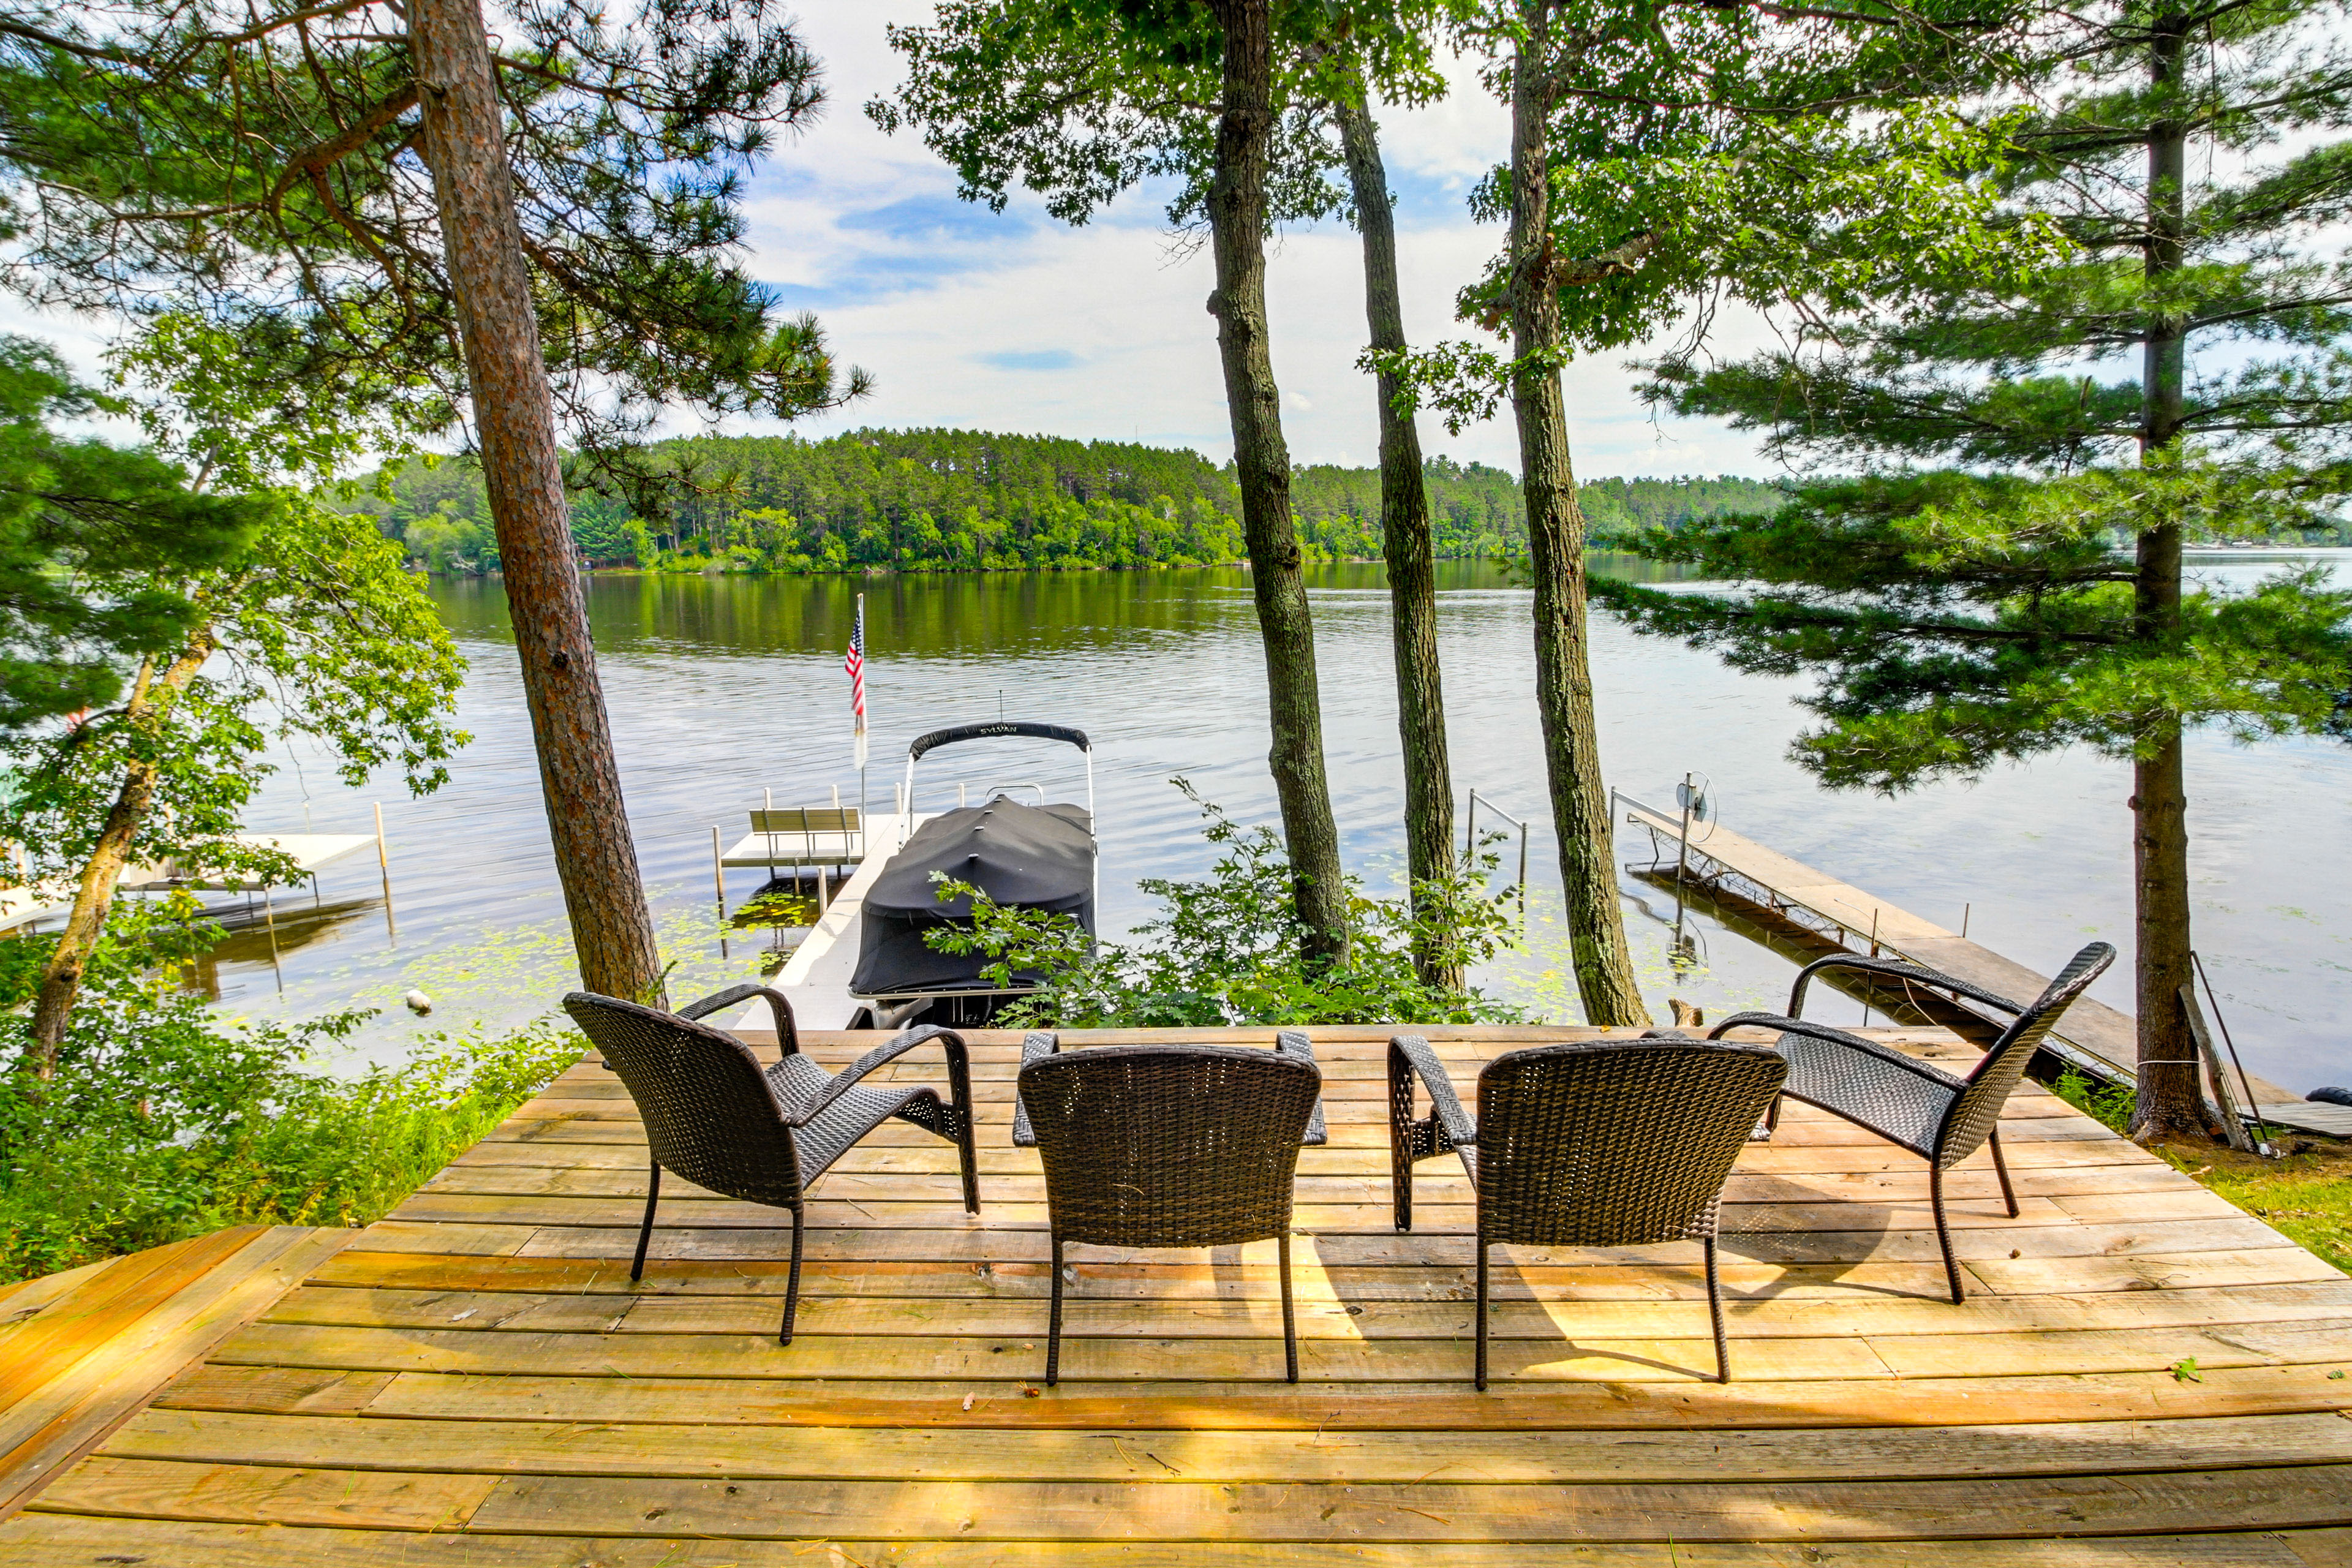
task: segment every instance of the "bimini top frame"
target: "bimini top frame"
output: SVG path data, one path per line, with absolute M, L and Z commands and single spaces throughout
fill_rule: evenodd
M 1070 727 L 1034 721 L 1001 721 L 954 725 L 928 732 L 914 740 L 908 750 L 906 786 L 906 811 L 910 824 L 915 816 L 915 763 L 927 753 L 942 746 L 975 740 L 1008 737 L 1028 737 L 1065 742 L 1078 748 L 1085 755 L 1087 774 L 1087 808 L 1090 832 L 1096 815 L 1091 742 L 1084 731 Z

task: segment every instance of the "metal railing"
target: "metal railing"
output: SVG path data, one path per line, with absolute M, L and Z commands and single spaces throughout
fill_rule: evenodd
M 1506 811 L 1491 799 L 1474 788 L 1470 791 L 1465 816 L 1465 837 L 1464 861 L 1465 868 L 1472 863 L 1476 848 L 1476 812 L 1482 801 L 1493 815 L 1517 827 L 1519 834 L 1519 850 L 1517 889 L 1522 919 L 1526 913 L 1528 861 L 1528 823 Z

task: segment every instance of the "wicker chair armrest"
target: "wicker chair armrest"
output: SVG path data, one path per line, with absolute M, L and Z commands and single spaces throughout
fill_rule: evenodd
M 1281 1031 L 1276 1037 L 1276 1053 L 1300 1057 L 1311 1065 L 1317 1065 L 1319 1076 L 1319 1066 L 1313 1051 L 1310 1037 L 1302 1031 Z M 1328 1131 L 1322 1102 L 1318 1092 L 1301 1144 L 1306 1147 L 1324 1146 L 1328 1142 Z
M 1781 1016 L 1751 1012 L 1731 1016 L 1712 1029 L 1707 1037 L 1716 1041 L 1732 1029 L 1743 1027 L 1766 1028 L 1838 1045 L 1908 1071 L 1938 1085 L 1957 1090 L 1966 1089 L 1966 1081 L 1936 1066 L 1879 1042 L 1819 1023 L 1810 1023 Z
M 802 1106 L 784 1109 L 784 1121 L 795 1129 L 805 1125 L 821 1114 L 867 1074 L 921 1045 L 937 1038 L 944 1047 L 958 1102 L 968 1103 L 968 1050 L 959 1033 L 940 1026 L 925 1025 L 908 1031 L 864 1054 L 835 1077 L 825 1088 Z
M 1475 1122 L 1464 1109 L 1444 1065 L 1425 1038 L 1412 1036 L 1391 1037 L 1389 1049 L 1391 1067 L 1401 1061 L 1418 1076 L 1429 1092 L 1433 1114 L 1449 1143 L 1459 1149 L 1476 1145 Z
M 1026 1035 L 1023 1040 L 1021 1067 L 1024 1068 L 1034 1062 L 1044 1059 L 1058 1052 L 1058 1037 L 1052 1032 L 1035 1031 Z M 1012 1134 L 1012 1142 L 1018 1147 L 1034 1147 L 1037 1142 L 1024 1104 L 1016 1089 L 1015 1112 Z
M 711 1014 L 757 996 L 767 999 L 775 1020 L 779 1044 L 784 1054 L 793 1054 L 798 1050 L 796 1026 L 788 999 L 773 989 L 754 984 L 740 984 L 700 999 L 677 1010 L 676 1016 L 688 1020 L 698 1020 Z
M 1800 1017 L 1803 1000 L 1813 975 L 1832 970 L 1847 969 L 1931 985 L 2014 1015 L 2022 1014 L 2025 1005 L 1958 978 L 1907 961 L 1859 954 L 1833 954 L 1805 965 L 1793 984 L 1787 1016 Z

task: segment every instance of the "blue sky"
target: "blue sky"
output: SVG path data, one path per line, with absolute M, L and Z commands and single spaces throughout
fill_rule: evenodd
M 901 77 L 885 24 L 929 22 L 931 0 L 814 0 L 800 12 L 803 35 L 824 64 L 828 104 L 804 132 L 782 139 L 747 182 L 748 266 L 790 308 L 817 313 L 839 357 L 875 374 L 876 393 L 850 409 L 795 426 L 814 437 L 866 426 L 961 427 L 1192 447 L 1223 462 L 1232 447 L 1207 298 L 1213 272 L 1204 247 L 1178 242 L 1164 227 L 1165 192 L 1132 191 L 1080 229 L 1053 220 L 1036 198 L 1017 195 L 1002 215 L 956 198 L 954 176 L 910 133 L 885 136 L 862 110 Z M 1449 98 L 1415 110 L 1381 110 L 1384 153 L 1398 198 L 1400 259 L 1408 337 L 1420 345 L 1465 334 L 1450 309 L 1454 291 L 1481 272 L 1500 231 L 1468 220 L 1465 195 L 1507 146 L 1507 114 L 1463 68 Z M 1283 233 L 1271 254 L 1268 301 L 1286 437 L 1295 460 L 1370 466 L 1378 459 L 1372 383 L 1353 367 L 1366 338 L 1358 239 L 1335 222 Z M 1613 357 L 1571 366 L 1568 387 L 1574 462 L 1580 476 L 1771 473 L 1749 439 L 1703 421 L 1657 421 L 1631 396 L 1632 381 Z M 0 299 L 0 328 L 48 339 L 94 377 L 105 324 L 30 313 L 15 299 Z M 1517 470 L 1515 430 L 1507 414 L 1455 437 L 1424 418 L 1424 450 Z M 1726 318 L 1717 331 L 1717 352 L 1740 353 L 1762 337 L 1753 325 Z M 719 427 L 749 434 L 782 430 L 782 424 L 736 418 Z M 703 427 L 684 414 L 667 423 L 677 433 Z
M 910 132 L 885 136 L 861 109 L 900 78 L 884 24 L 927 22 L 930 4 L 821 0 L 801 9 L 803 34 L 825 65 L 829 102 L 821 119 L 799 138 L 782 141 L 750 184 L 751 268 L 793 307 L 817 311 L 839 356 L 875 374 L 877 393 L 851 410 L 798 426 L 814 436 L 862 426 L 948 426 L 1192 446 L 1223 461 L 1231 446 L 1211 320 L 1203 308 L 1213 279 L 1208 254 L 1172 241 L 1151 191 L 1133 191 L 1081 229 L 1053 221 L 1034 198 L 1016 197 L 1003 215 L 956 199 L 954 176 Z M 1297 461 L 1370 464 L 1377 459 L 1371 384 L 1353 367 L 1365 338 L 1360 252 L 1352 231 L 1334 223 L 1285 233 L 1271 258 L 1268 300 L 1286 436 Z M 1399 196 L 1400 258 L 1409 338 L 1420 344 L 1463 333 L 1450 317 L 1454 291 L 1478 273 L 1499 232 L 1469 221 L 1464 198 L 1507 143 L 1507 115 L 1464 69 L 1449 100 L 1419 110 L 1382 112 L 1384 150 Z M 1699 421 L 1656 422 L 1630 395 L 1631 381 L 1613 359 L 1574 366 L 1568 380 L 1575 464 L 1582 476 L 1772 471 L 1746 437 Z M 1455 437 L 1425 420 L 1426 449 L 1517 469 L 1516 437 L 1507 416 Z

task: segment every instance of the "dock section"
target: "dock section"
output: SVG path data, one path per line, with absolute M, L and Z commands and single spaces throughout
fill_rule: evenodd
M 866 818 L 866 856 L 832 900 L 826 910 L 797 947 L 772 984 L 792 999 L 796 1022 L 802 1029 L 844 1029 L 862 1005 L 849 991 L 858 955 L 858 931 L 866 894 L 916 827 L 930 819 L 930 815 L 877 814 Z M 773 1026 L 765 1002 L 756 1002 L 731 1026 L 738 1031 L 767 1031 Z
M 1833 945 L 1892 954 L 2020 1001 L 2031 1000 L 2050 984 L 2049 977 L 1961 935 L 1714 822 L 1695 826 L 1686 851 L 1682 847 L 1682 817 L 1617 794 L 1614 798 L 1623 822 L 1651 834 L 1657 856 L 1648 874 L 1667 875 L 1680 854 L 1694 891 L 1763 911 L 1799 925 Z M 2053 1037 L 2061 1058 L 2072 1058 L 2097 1078 L 2135 1079 L 2137 1032 L 2134 1018 L 2087 995 L 2072 1004 Z M 2352 1132 L 2352 1112 L 2301 1100 L 2282 1086 L 2248 1075 L 2259 1112 L 2268 1122 L 2340 1136 Z

